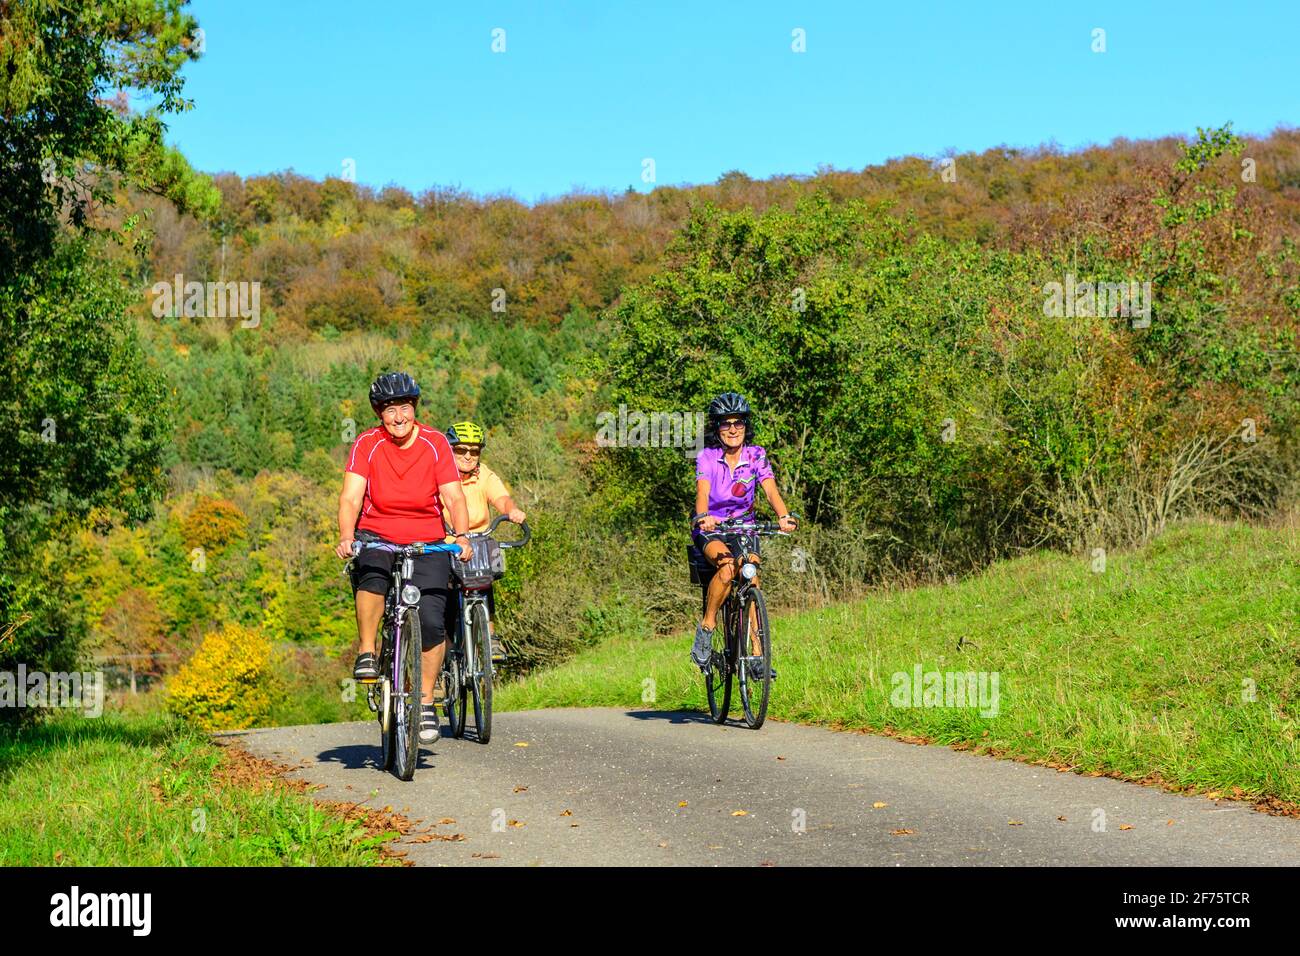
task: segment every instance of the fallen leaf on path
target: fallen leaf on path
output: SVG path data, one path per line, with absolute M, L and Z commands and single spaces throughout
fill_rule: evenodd
M 456 822 L 453 818 L 445 817 L 438 821 L 438 824 L 442 825 L 451 824 L 455 824 Z
M 876 809 L 886 808 L 889 805 L 885 802 L 878 801 L 873 803 L 873 808 Z
M 530 745 L 526 742 L 517 742 L 513 745 L 516 747 L 527 747 Z
M 1068 822 L 1066 817 L 1064 816 L 1058 816 L 1058 821 L 1064 822 Z
M 905 828 L 901 829 L 896 829 L 891 831 L 891 835 L 899 836 L 910 835 L 914 835 L 916 830 Z
M 772 867 L 776 866 L 775 862 L 770 860 L 762 860 L 759 865 L 763 867 Z
M 484 859 L 500 859 L 499 855 L 491 852 L 485 853 L 476 852 L 471 854 L 471 858 Z
M 1120 830 L 1129 830 L 1133 829 L 1133 825 L 1124 824 L 1119 827 Z
M 507 821 L 507 826 L 514 828 L 520 828 L 526 825 L 521 821 L 512 819 Z
M 526 786 L 516 785 L 513 789 L 514 793 L 526 792 L 529 788 Z
M 1023 825 L 1023 821 L 1013 820 L 1009 820 L 1007 825 L 1014 826 L 1019 826 Z
M 572 816 L 572 810 L 566 809 L 559 814 L 563 817 Z
M 681 801 L 678 803 L 678 807 L 680 808 L 688 806 L 688 801 Z
M 748 811 L 741 809 L 743 810 L 736 810 L 731 813 L 731 816 L 735 817 L 746 816 L 748 815 Z

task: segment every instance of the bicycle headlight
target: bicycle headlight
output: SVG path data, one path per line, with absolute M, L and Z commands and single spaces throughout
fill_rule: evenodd
M 742 565 L 741 572 L 742 577 L 746 580 L 751 580 L 758 574 L 758 568 L 756 564 L 747 562 Z
M 401 590 L 401 598 L 403 603 L 407 605 L 414 605 L 418 604 L 420 597 L 420 591 L 418 587 L 412 584 L 405 584 Z

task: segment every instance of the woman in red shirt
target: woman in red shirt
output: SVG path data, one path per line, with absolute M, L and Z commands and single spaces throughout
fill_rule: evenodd
M 468 515 L 458 471 L 449 444 L 441 432 L 418 423 L 414 415 L 420 392 L 418 385 L 405 373 L 390 372 L 379 377 L 370 388 L 370 401 L 382 424 L 357 437 L 347 460 L 338 512 L 339 542 L 335 552 L 342 558 L 350 558 L 354 540 L 379 540 L 399 545 L 442 542 L 449 532 L 455 534 L 462 560 L 469 560 L 473 552 L 466 534 Z M 423 647 L 421 742 L 432 742 L 439 734 L 433 694 L 445 655 L 445 612 L 449 598 L 450 556 L 444 552 L 416 557 L 412 581 L 422 592 L 418 607 Z M 360 681 L 378 679 L 375 645 L 395 556 L 387 551 L 366 550 L 353 561 L 352 573 L 360 647 L 353 674 Z M 444 514 L 450 517 L 450 528 L 444 521 Z

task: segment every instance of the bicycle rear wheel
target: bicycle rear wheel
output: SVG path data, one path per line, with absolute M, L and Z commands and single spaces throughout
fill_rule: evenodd
M 770 694 L 771 680 L 771 653 L 770 632 L 765 604 L 761 591 L 754 587 L 749 592 L 739 618 L 739 633 L 737 665 L 739 692 L 747 726 L 754 730 L 760 728 L 764 722 Z M 758 670 L 760 677 L 753 676 L 752 670 Z M 755 655 L 755 644 L 760 653 Z
M 709 664 L 704 675 L 710 714 L 714 722 L 720 724 L 724 723 L 729 712 L 732 692 L 734 629 L 732 621 L 734 615 L 731 610 L 733 599 L 728 597 L 722 608 L 722 622 L 714 630 Z
M 467 681 L 474 703 L 474 713 L 477 737 L 480 743 L 487 744 L 491 736 L 493 685 L 489 620 L 486 605 L 482 603 L 475 603 L 471 612 L 470 640 L 466 649 Z
M 394 710 L 393 731 L 393 748 L 394 752 L 393 771 L 401 780 L 408 781 L 412 778 L 418 761 L 419 747 L 418 733 L 421 711 L 421 632 L 417 609 L 405 608 L 401 617 L 399 657 L 394 684 L 393 702 Z
M 460 650 L 463 640 L 460 634 L 461 623 L 458 621 L 455 635 L 448 634 L 446 640 L 446 648 L 443 673 L 445 701 L 444 705 L 447 713 L 450 731 L 453 738 L 463 738 L 466 726 L 466 694 L 462 654 Z

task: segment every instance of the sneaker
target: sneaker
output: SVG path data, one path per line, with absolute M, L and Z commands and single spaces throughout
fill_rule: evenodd
M 375 654 L 366 652 L 358 654 L 354 666 L 354 678 L 358 681 L 368 683 L 378 681 L 379 675 Z
M 701 623 L 696 630 L 694 644 L 691 653 L 691 659 L 699 668 L 705 668 L 709 663 L 711 656 L 713 629 L 705 629 Z
M 493 664 L 502 664 L 509 658 L 505 648 L 504 642 L 499 639 L 494 630 L 490 632 L 491 657 Z
M 440 731 L 436 705 L 432 703 L 423 703 L 421 709 L 422 714 L 419 732 L 419 738 L 422 743 L 431 743 L 439 738 Z

